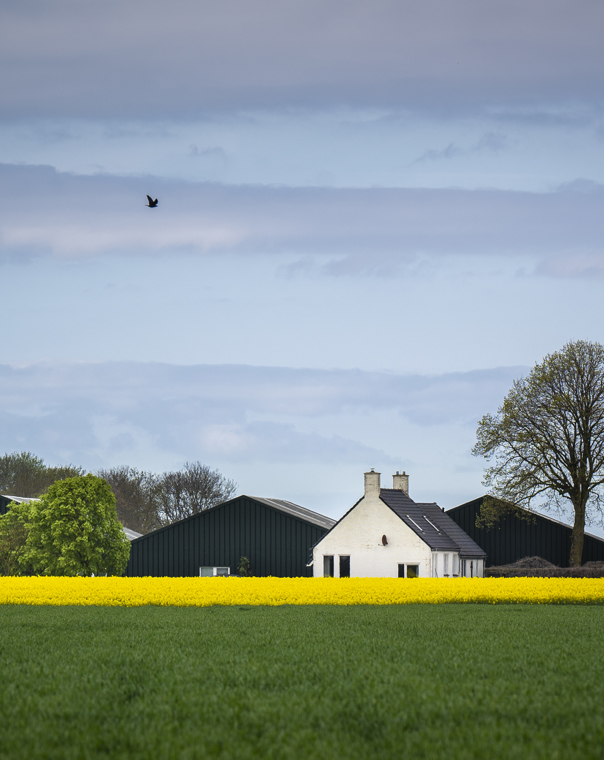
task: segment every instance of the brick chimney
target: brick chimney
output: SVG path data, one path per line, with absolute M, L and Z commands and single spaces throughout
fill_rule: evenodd
M 393 476 L 393 489 L 402 491 L 405 495 L 409 496 L 409 477 L 403 470 L 402 474 L 397 471 Z
M 380 472 L 375 472 L 372 467 L 371 471 L 364 474 L 364 485 L 365 489 L 364 494 L 365 497 L 372 496 L 379 496 L 380 490 Z

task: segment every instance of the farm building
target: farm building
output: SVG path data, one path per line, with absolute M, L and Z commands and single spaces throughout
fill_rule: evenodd
M 416 503 L 408 496 L 408 477 L 405 473 L 393 475 L 393 489 L 380 488 L 380 473 L 372 471 L 365 474 L 364 496 L 313 546 L 313 560 L 314 576 L 357 577 L 483 577 L 485 553 L 436 503 Z
M 6 495 L 0 495 L 0 515 L 5 515 L 8 509 L 8 505 L 12 502 L 18 503 L 27 502 L 31 501 L 36 499 Z
M 560 567 L 568 567 L 572 527 L 546 516 L 519 510 L 531 517 L 530 521 L 521 518 L 512 513 L 508 513 L 491 529 L 476 528 L 476 521 L 484 496 L 476 499 L 449 510 L 445 513 L 459 526 L 483 549 L 487 556 L 487 566 L 495 566 L 509 564 L 528 556 L 539 556 Z M 583 561 L 604 561 L 604 539 L 585 533 Z
M 293 577 L 312 575 L 308 560 L 310 549 L 334 524 L 334 520 L 287 501 L 243 495 L 133 540 L 130 559 L 125 572 L 126 576 L 186 576 L 236 574 L 242 557 L 249 558 L 251 575 L 259 576 Z

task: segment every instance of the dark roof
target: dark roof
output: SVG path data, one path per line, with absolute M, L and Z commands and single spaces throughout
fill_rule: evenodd
M 329 529 L 334 526 L 336 521 L 328 517 L 307 509 L 296 504 L 285 500 L 263 497 L 248 496 L 248 498 L 253 499 L 270 507 L 275 508 L 294 516 L 324 528 Z
M 127 538 L 131 541 L 137 538 L 141 538 L 143 534 L 139 533 L 128 528 L 124 526 L 122 526 Z
M 533 518 L 546 521 L 568 530 L 572 531 L 572 526 L 567 523 L 562 522 L 542 513 L 524 508 L 514 504 L 514 509 L 527 515 L 529 515 Z M 477 499 L 471 501 L 450 509 L 444 514 L 455 514 L 458 510 L 460 511 L 478 501 L 482 502 L 489 495 L 485 494 Z M 584 531 L 584 536 L 589 537 L 601 542 L 604 541 L 603 537 Z
M 39 501 L 39 499 L 28 497 L 23 497 L 8 495 L 0 495 L 0 515 L 4 515 L 7 511 L 8 505 L 12 503 L 18 503 L 35 501 Z
M 235 502 L 248 500 L 259 503 L 270 508 L 287 514 L 292 517 L 328 530 L 332 528 L 335 523 L 332 519 L 288 501 L 265 497 L 258 497 L 242 494 L 226 501 L 156 529 L 133 540 L 142 541 L 152 535 L 170 530 L 173 526 L 190 521 L 194 522 L 212 512 L 221 510 Z
M 504 516 L 491 528 L 477 528 L 476 523 L 484 497 L 483 496 L 450 509 L 446 513 L 487 553 L 487 566 L 509 564 L 527 556 L 538 556 L 561 567 L 568 567 L 572 530 L 571 526 L 544 514 L 526 510 L 520 507 Z M 602 561 L 604 557 L 604 538 L 585 532 L 583 561 Z M 519 513 L 530 519 L 523 519 Z
M 435 503 L 416 503 L 408 495 L 397 489 L 380 489 L 380 499 L 434 551 L 458 551 L 462 557 L 473 558 L 482 558 L 486 556 L 485 552 Z

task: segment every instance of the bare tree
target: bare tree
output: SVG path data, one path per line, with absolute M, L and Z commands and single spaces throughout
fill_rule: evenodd
M 162 526 L 159 516 L 158 475 L 127 466 L 120 466 L 111 468 L 99 470 L 96 474 L 108 483 L 115 496 L 118 518 L 123 525 L 137 532 L 144 534 Z
M 526 378 L 515 381 L 496 416 L 486 414 L 479 423 L 474 454 L 495 462 L 485 473 L 485 483 L 491 497 L 485 501 L 483 523 L 491 524 L 512 505 L 528 508 L 537 500 L 542 507 L 563 507 L 570 502 L 574 512 L 570 554 L 570 566 L 581 565 L 586 520 L 593 518 L 600 505 L 604 480 L 604 345 L 583 341 L 567 343 L 561 351 L 548 355 Z
M 72 465 L 53 467 L 46 465 L 43 459 L 28 452 L 14 452 L 0 457 L 0 493 L 8 495 L 38 498 L 56 481 L 83 475 L 85 471 L 80 467 Z
M 199 462 L 186 462 L 182 470 L 174 472 L 167 472 L 159 477 L 156 491 L 159 502 L 159 517 L 162 524 L 166 525 L 210 508 L 229 499 L 237 490 L 236 483 L 224 477 L 217 470 L 213 470 Z

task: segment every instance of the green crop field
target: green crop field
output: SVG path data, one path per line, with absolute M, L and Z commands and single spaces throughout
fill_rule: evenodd
M 0 758 L 100 758 L 304 758 L 419 758 L 440 759 L 604 758 L 604 606 L 549 606 L 424 605 L 368 607 L 234 607 L 208 608 L 0 607 Z

